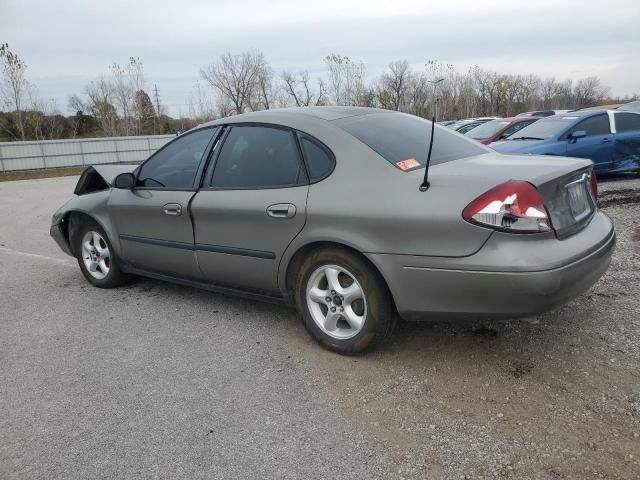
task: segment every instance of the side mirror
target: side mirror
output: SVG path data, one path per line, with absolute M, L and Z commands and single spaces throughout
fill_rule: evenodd
M 586 131 L 582 130 L 578 131 L 576 131 L 572 133 L 571 132 L 570 138 L 574 140 L 576 140 L 580 138 L 586 137 Z
M 504 133 L 503 134 L 499 136 L 498 140 L 503 140 L 507 139 L 510 135 L 511 134 Z
M 135 176 L 130 172 L 126 172 L 120 174 L 116 176 L 113 183 L 113 187 L 120 189 L 132 189 L 135 184 Z

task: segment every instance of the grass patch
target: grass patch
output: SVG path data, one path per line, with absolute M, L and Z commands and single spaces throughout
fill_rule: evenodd
M 66 176 L 79 175 L 87 168 L 86 164 L 82 166 L 64 167 L 42 169 L 22 170 L 8 171 L 0 172 L 0 182 L 42 178 L 57 177 Z

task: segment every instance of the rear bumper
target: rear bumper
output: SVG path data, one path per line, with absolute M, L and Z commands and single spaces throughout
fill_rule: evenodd
M 378 254 L 368 254 L 369 258 L 383 274 L 393 295 L 400 316 L 406 319 L 452 316 L 469 317 L 485 316 L 496 317 L 518 317 L 536 314 L 564 304 L 591 287 L 608 268 L 616 239 L 615 231 L 611 219 L 598 211 L 588 226 L 572 237 L 560 241 L 551 235 L 519 235 L 495 233 L 476 254 L 462 258 L 444 258 Z

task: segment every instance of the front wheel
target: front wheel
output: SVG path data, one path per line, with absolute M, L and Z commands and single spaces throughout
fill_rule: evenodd
M 300 269 L 295 288 L 296 305 L 310 334 L 324 347 L 342 354 L 352 354 L 360 352 L 375 343 L 380 343 L 386 340 L 392 332 L 396 322 L 397 315 L 391 295 L 385 283 L 373 266 L 358 255 L 340 247 L 315 251 L 305 260 Z
M 128 282 L 129 276 L 123 273 L 120 268 L 117 261 L 116 255 L 106 235 L 100 226 L 93 222 L 84 222 L 80 228 L 76 237 L 76 242 L 75 251 L 80 268 L 85 278 L 93 285 L 100 288 L 114 288 Z

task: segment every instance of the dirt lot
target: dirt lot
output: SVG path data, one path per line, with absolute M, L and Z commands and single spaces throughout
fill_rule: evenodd
M 600 205 L 616 222 L 618 242 L 610 270 L 593 289 L 562 308 L 538 317 L 515 321 L 401 324 L 389 345 L 365 356 L 347 358 L 328 353 L 311 342 L 291 310 L 144 280 L 124 289 L 102 291 L 88 287 L 70 258 L 61 254 L 47 237 L 49 215 L 73 189 L 73 177 L 0 183 L 0 201 L 5 207 L 0 214 L 0 412 L 0 478 L 318 478 L 537 479 L 640 479 L 640 177 L 626 177 L 602 181 Z

